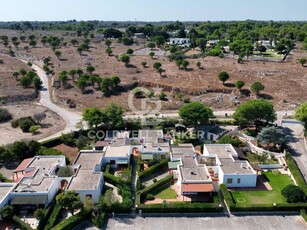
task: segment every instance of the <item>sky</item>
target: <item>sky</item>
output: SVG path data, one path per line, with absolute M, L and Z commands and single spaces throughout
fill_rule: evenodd
M 259 20 L 292 21 L 294 20 L 307 21 L 307 0 L 13 0 L 0 0 L 0 21 L 63 21 L 75 19 L 80 20 L 124 21 L 209 21 L 248 20 L 246 19 Z

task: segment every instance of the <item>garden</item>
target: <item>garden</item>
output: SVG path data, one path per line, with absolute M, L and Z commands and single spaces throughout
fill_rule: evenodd
M 285 197 L 281 194 L 282 189 L 286 187 L 288 185 L 293 183 L 291 179 L 288 175 L 284 175 L 277 171 L 272 171 L 274 172 L 266 172 L 262 173 L 262 174 L 269 183 L 271 186 L 273 190 L 259 191 L 232 191 L 230 192 L 232 197 L 235 202 L 235 203 L 242 204 L 266 204 L 281 203 L 285 203 L 287 202 Z

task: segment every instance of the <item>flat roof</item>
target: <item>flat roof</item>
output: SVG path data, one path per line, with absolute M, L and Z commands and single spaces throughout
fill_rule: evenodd
M 145 138 L 145 141 L 148 142 L 157 142 L 157 138 L 163 138 L 163 130 L 139 130 L 139 132 L 138 137 L 141 138 Z
M 150 142 L 151 143 L 146 142 L 143 146 L 142 149 L 142 153 L 147 152 L 169 152 L 170 150 L 169 143 L 167 142 L 160 143 L 156 143 Z
M 232 159 L 221 158 L 220 160 L 221 164 L 220 167 L 221 167 L 224 174 L 254 174 L 255 172 L 247 161 L 240 161 L 242 160 L 236 161 Z
M 64 161 L 65 161 L 65 156 L 61 155 L 62 156 L 37 156 L 33 158 L 33 159 L 24 170 L 26 174 L 20 181 L 14 191 L 17 192 L 46 192 L 54 182 L 57 176 L 52 175 L 54 169 Z
M 181 175 L 182 175 L 182 183 L 184 183 L 186 181 L 211 181 L 210 176 L 207 172 L 206 167 L 207 166 L 196 166 L 196 163 L 194 167 L 185 167 L 181 166 L 179 167 Z
M 7 196 L 10 192 L 12 189 L 16 184 L 12 183 L 0 183 L 0 204 L 4 198 L 7 197 Z
M 81 169 L 86 170 L 93 170 L 96 164 L 100 164 L 102 161 L 102 160 L 104 153 L 101 151 L 80 151 L 80 152 L 74 164 L 77 165 L 81 165 Z
M 129 146 L 117 146 L 119 147 L 112 146 L 108 146 L 107 148 L 104 156 L 107 157 L 127 157 L 130 152 L 131 147 Z
M 77 175 L 73 177 L 67 189 L 72 190 L 97 190 L 99 185 L 100 179 L 101 181 L 102 173 L 100 172 L 96 173 L 91 170 L 82 170 L 80 169 L 77 174 Z
M 224 158 L 233 158 L 229 155 L 235 156 L 237 157 L 238 155 L 234 149 L 233 149 L 232 145 L 228 144 L 205 144 L 204 147 L 204 151 L 205 153 L 206 148 L 210 155 L 211 154 L 215 154 L 217 155 L 219 159 Z
M 25 177 L 20 181 L 18 185 L 15 189 L 14 191 L 17 192 L 47 192 L 52 184 L 56 178 L 57 177 L 38 176 L 33 177 L 35 178 L 31 178 Z

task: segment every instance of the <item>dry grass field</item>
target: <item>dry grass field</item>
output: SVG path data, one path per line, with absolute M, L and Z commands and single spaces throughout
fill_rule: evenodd
M 56 32 L 55 34 L 67 41 L 68 45 L 59 49 L 62 54 L 60 60 L 56 57 L 50 47 L 45 47 L 39 42 L 42 35 L 49 32 L 37 31 L 33 32 L 38 38 L 38 43 L 37 48 L 31 48 L 29 52 L 24 51 L 22 47 L 28 44 L 21 44 L 17 52 L 23 54 L 34 56 L 40 59 L 47 56 L 52 57 L 55 74 L 52 81 L 57 80 L 59 71 L 81 68 L 85 70 L 87 64 L 91 64 L 96 68 L 95 73 L 101 76 L 109 76 L 116 75 L 120 77 L 122 82 L 121 85 L 132 85 L 134 82 L 141 86 L 152 87 L 159 87 L 168 93 L 169 99 L 167 102 L 163 102 L 163 109 L 168 110 L 177 109 L 184 104 L 180 100 L 173 97 L 175 93 L 179 91 L 185 94 L 182 98 L 189 98 L 192 100 L 199 100 L 214 108 L 232 109 L 235 107 L 231 99 L 233 96 L 237 96 L 241 102 L 255 98 L 255 95 L 249 91 L 250 86 L 253 82 L 260 81 L 265 85 L 265 90 L 261 92 L 261 97 L 265 98 L 273 102 L 277 109 L 292 109 L 302 102 L 307 100 L 307 94 L 305 90 L 307 83 L 307 68 L 297 63 L 297 58 L 307 56 L 307 54 L 296 49 L 289 55 L 287 60 L 281 63 L 273 62 L 245 61 L 244 64 L 238 64 L 236 60 L 232 57 L 218 58 L 220 57 L 207 57 L 199 59 L 187 59 L 190 63 L 188 70 L 179 70 L 174 62 L 170 62 L 167 57 L 157 56 L 153 59 L 146 55 L 131 55 L 130 67 L 126 67 L 122 62 L 116 60 L 116 55 L 120 56 L 129 48 L 136 50 L 143 49 L 143 44 L 129 46 L 125 46 L 114 41 L 111 46 L 114 56 L 108 56 L 105 51 L 107 47 L 105 46 L 104 42 L 96 43 L 91 39 L 90 47 L 90 52 L 85 52 L 80 56 L 76 50 L 69 42 L 73 38 L 65 33 Z M 71 88 L 67 89 L 59 88 L 54 90 L 53 94 L 55 99 L 64 105 L 67 99 L 74 99 L 78 106 L 76 109 L 82 110 L 86 107 L 92 106 L 103 107 L 112 102 L 118 103 L 129 110 L 127 97 L 129 92 L 120 92 L 110 97 L 104 97 L 102 93 L 90 86 L 87 89 L 89 93 L 82 95 L 80 89 L 79 90 L 70 79 Z M 224 86 L 218 79 L 217 76 L 220 71 L 228 71 L 230 78 Z M 165 71 L 162 78 L 153 68 L 153 63 L 158 61 L 162 63 L 162 67 Z M 243 80 L 245 83 L 242 94 L 235 88 L 234 83 L 238 80 Z M 0 35 L 5 34 L 9 36 L 18 35 L 13 31 L 0 31 Z M 214 100 L 221 93 L 223 100 L 218 103 Z M 203 68 L 199 69 L 195 66 L 197 61 L 201 62 Z M 144 60 L 148 63 L 146 68 L 143 68 L 141 64 Z M 1 43 L 0 50 L 6 49 Z M 188 53 L 193 54 L 198 52 L 193 50 Z M 81 42 L 82 38 L 76 37 Z M 143 53 L 138 50 L 138 54 Z

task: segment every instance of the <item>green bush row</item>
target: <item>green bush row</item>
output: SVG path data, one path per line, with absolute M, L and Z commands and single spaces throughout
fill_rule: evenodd
M 168 158 L 161 160 L 160 162 L 152 166 L 144 171 L 139 173 L 139 175 L 138 175 L 140 180 L 145 178 L 157 171 L 164 168 L 165 167 L 167 167 L 169 160 Z
M 301 209 L 300 211 L 300 215 L 304 218 L 305 222 L 307 222 L 307 216 L 306 209 Z
M 273 204 L 252 204 L 248 205 L 238 204 L 229 205 L 230 211 L 235 212 L 240 212 L 253 211 L 257 212 L 276 211 L 299 211 L 302 209 L 306 209 L 307 207 L 307 203 L 280 203 L 282 204 L 277 203 L 275 207 Z
M 147 205 L 143 204 L 138 205 L 138 210 L 142 210 L 143 213 L 189 213 L 204 212 L 208 213 L 217 212 L 221 212 L 223 211 L 223 207 L 219 207 L 219 204 L 201 202 L 197 203 L 183 202 L 171 202 L 169 203 L 155 204 L 151 204 Z
M 220 191 L 222 195 L 223 198 L 229 207 L 229 205 L 234 205 L 233 199 L 227 188 L 228 187 L 224 184 L 220 184 Z
M 145 199 L 148 194 L 152 194 L 162 187 L 166 185 L 166 184 L 170 184 L 173 180 L 173 175 L 171 174 L 166 177 L 149 186 L 138 192 L 139 193 L 141 202 Z
M 287 153 L 286 159 L 287 158 L 286 162 L 290 170 L 298 185 L 298 186 L 302 188 L 305 193 L 306 195 L 307 193 L 307 184 L 306 184 L 304 179 L 296 163 L 292 157 L 290 154 L 290 157 Z
M 23 230 L 32 230 L 31 226 L 28 224 L 22 221 L 18 216 L 14 215 L 12 219 L 13 222 Z
M 81 223 L 87 219 L 88 217 L 88 215 L 83 214 L 85 213 L 81 213 L 74 216 L 72 216 L 65 220 L 60 223 L 53 228 L 51 229 L 56 230 L 70 230 L 76 227 Z
M 105 168 L 105 170 L 103 174 L 104 178 L 104 181 L 109 183 L 115 186 L 118 186 L 120 183 L 120 178 L 117 177 L 111 174 L 110 171 L 111 165 L 109 164 L 107 164 Z
M 42 140 L 41 145 L 47 148 L 51 148 L 58 145 L 62 143 L 61 139 L 59 138 L 61 137 L 54 137 L 56 138 L 49 139 L 45 141 L 43 141 Z
M 60 212 L 62 208 L 61 205 L 57 204 L 53 207 L 52 212 L 46 223 L 45 228 L 44 226 L 44 230 L 48 230 L 52 229 L 52 228 L 56 223 L 57 219 L 59 216 Z

